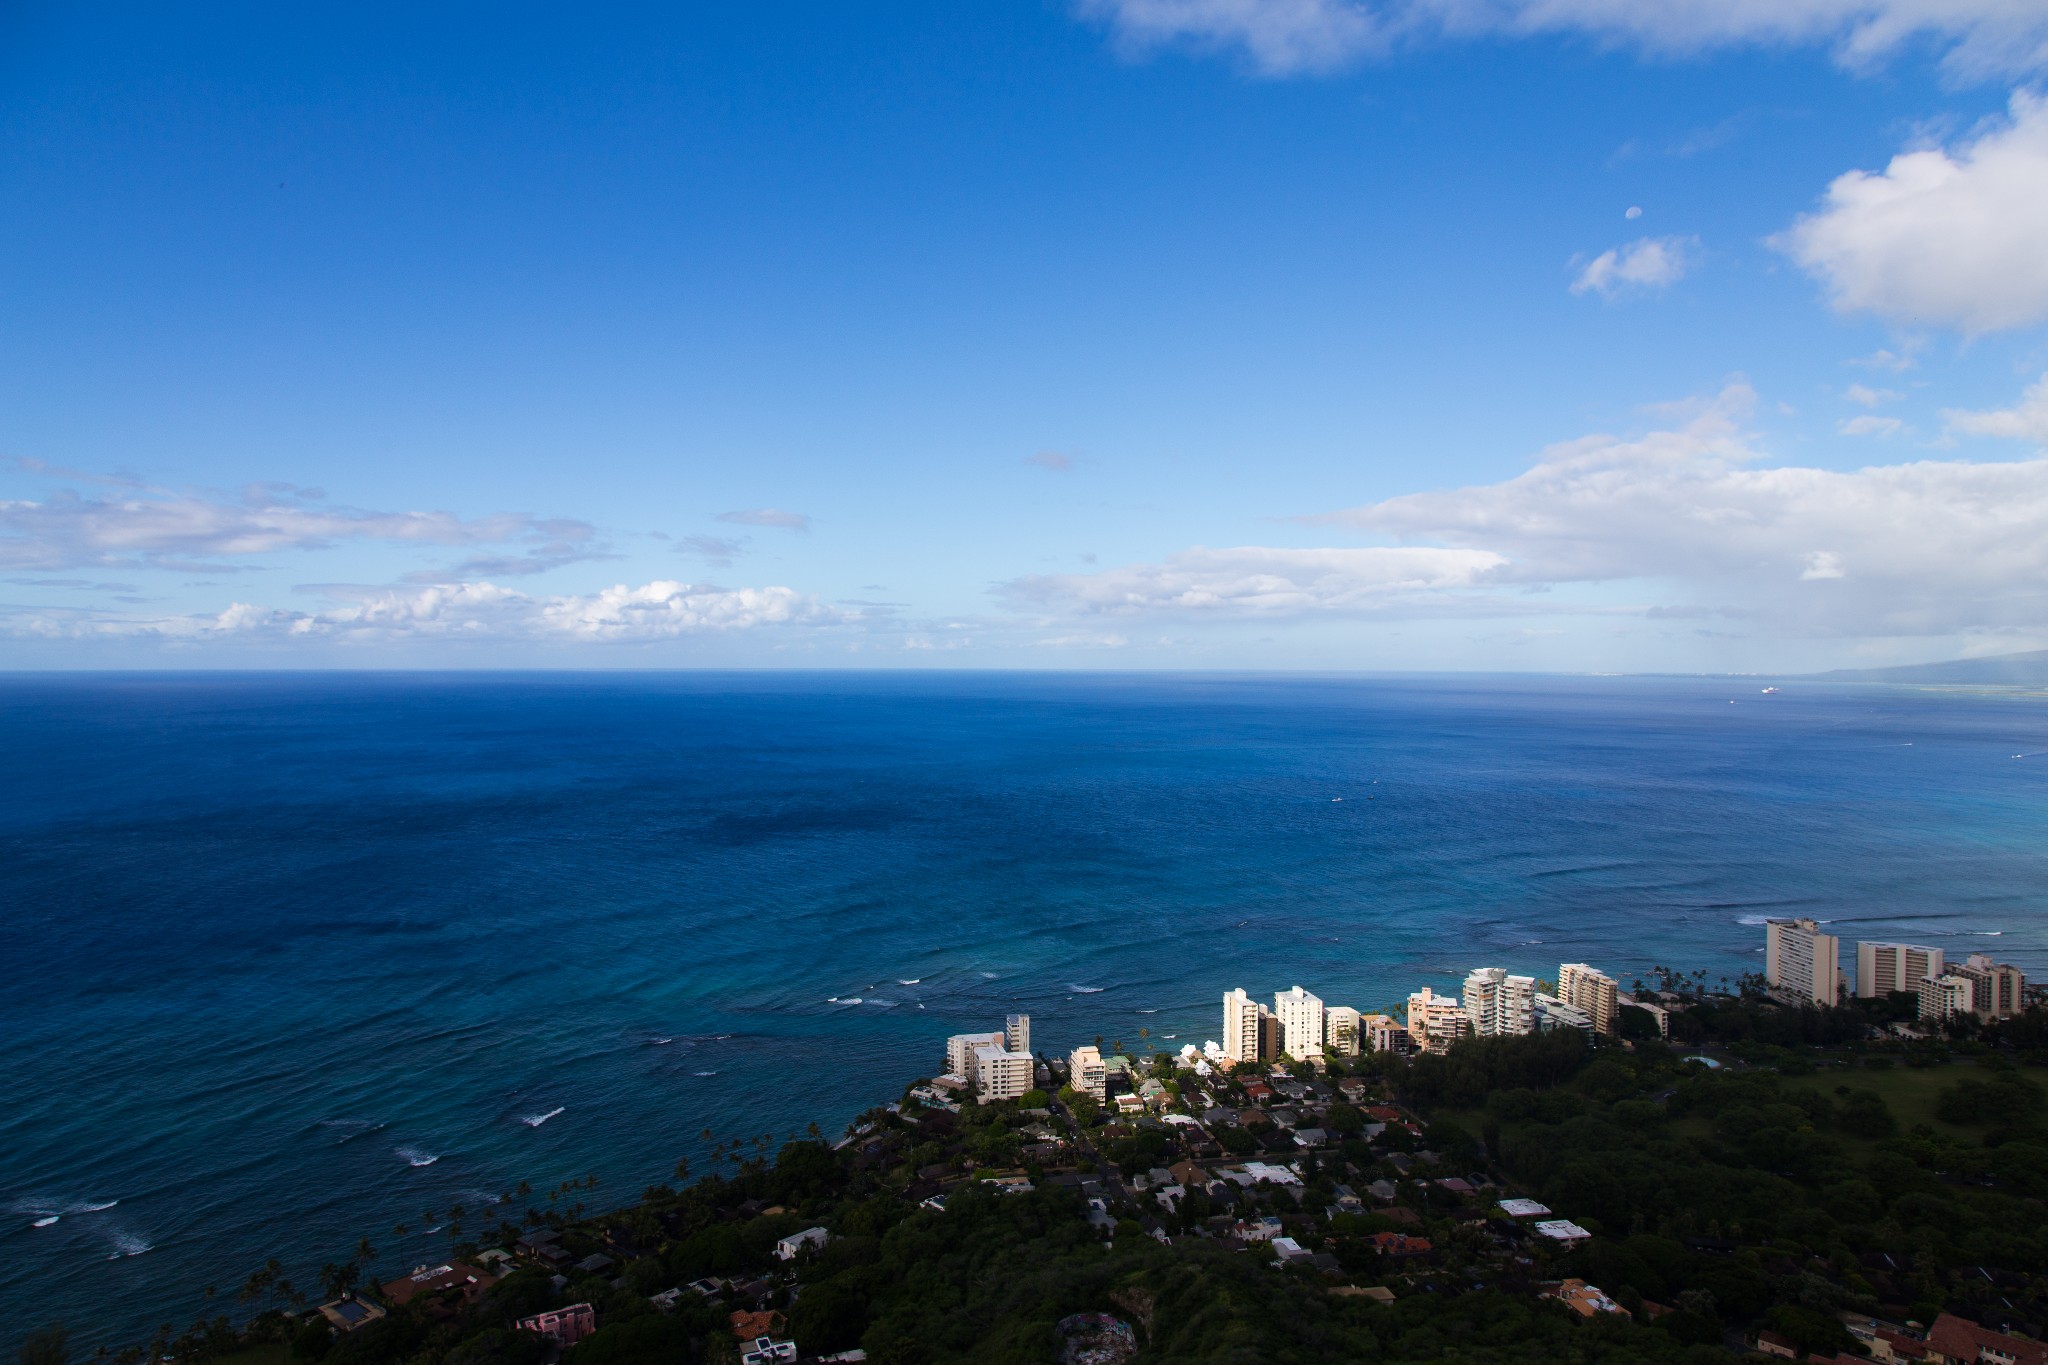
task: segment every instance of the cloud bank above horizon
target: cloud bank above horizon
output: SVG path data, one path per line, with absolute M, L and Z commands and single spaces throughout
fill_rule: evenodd
M 1134 56 L 1173 46 L 1236 55 L 1258 74 L 1274 77 L 1333 73 L 1414 45 L 1502 37 L 1574 36 L 1660 55 L 1689 55 L 1735 46 L 1824 45 L 1848 69 L 1869 69 L 1914 42 L 1929 42 L 1941 50 L 1943 67 L 1956 79 L 1976 80 L 2029 75 L 2048 68 L 2048 11 L 2013 0 L 1725 0 L 1714 5 L 1675 0 L 1077 0 L 1079 14 L 1108 27 L 1121 50 Z

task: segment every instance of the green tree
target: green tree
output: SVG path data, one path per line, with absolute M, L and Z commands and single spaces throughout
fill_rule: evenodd
M 68 1331 L 61 1323 L 46 1326 L 31 1333 L 23 1341 L 19 1350 L 20 1365 L 65 1365 L 68 1358 Z

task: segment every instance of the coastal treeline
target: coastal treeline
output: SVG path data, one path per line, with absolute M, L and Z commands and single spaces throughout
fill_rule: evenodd
M 1844 1315 L 1926 1324 L 1944 1311 L 2038 1333 L 2048 1320 L 2048 1013 L 1932 1038 L 1896 1039 L 1882 1030 L 1884 1004 L 1804 1012 L 1705 993 L 1671 1017 L 1674 1039 L 1592 1040 L 1574 1031 L 1464 1041 L 1440 1055 L 1345 1059 L 1320 1076 L 1272 1077 L 1261 1067 L 1201 1079 L 1162 1054 L 1134 1059 L 1134 1074 L 1159 1079 L 1171 1123 L 1042 1094 L 989 1105 L 932 1103 L 929 1088 L 863 1115 L 837 1147 L 812 1138 L 727 1154 L 724 1171 L 649 1189 L 637 1203 L 593 1216 L 559 1203 L 452 1249 L 459 1260 L 545 1227 L 570 1267 L 522 1263 L 478 1293 L 419 1297 L 350 1332 L 279 1303 L 237 1323 L 224 1316 L 118 1357 L 271 1365 L 538 1365 L 551 1344 L 514 1324 L 550 1307 L 589 1302 L 601 1328 L 563 1355 L 568 1365 L 737 1360 L 736 1314 L 793 1340 L 806 1358 L 859 1349 L 876 1365 L 1057 1361 L 1063 1320 L 1099 1312 L 1129 1324 L 1142 1361 L 1717 1362 L 1762 1330 L 1809 1353 L 1859 1352 Z M 1498 1207 L 1509 1194 L 1534 1198 L 1587 1234 L 1566 1245 L 1540 1237 Z M 1244 1158 L 1292 1163 L 1299 1185 L 1207 1179 Z M 1573 1313 L 1548 1288 L 1575 1277 L 1599 1287 L 1622 1312 Z M 814 1226 L 831 1237 L 784 1264 L 777 1242 Z M 1177 1199 L 1138 1189 L 1170 1167 Z M 1313 1114 L 1323 1139 L 1304 1146 L 1297 1125 Z M 1300 1091 L 1300 1100 L 1256 1094 L 1275 1081 Z M 42 1338 L 33 1365 L 62 1361 Z M 1282 1261 L 1273 1231 L 1302 1253 Z

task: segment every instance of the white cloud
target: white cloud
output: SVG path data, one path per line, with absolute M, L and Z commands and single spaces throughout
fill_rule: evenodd
M 1881 348 L 1868 356 L 1853 359 L 1845 363 L 1868 369 L 1885 370 L 1894 373 L 1903 373 L 1918 366 L 1918 352 L 1925 349 L 1926 342 L 1924 337 L 1915 336 L 1907 339 L 1900 344 L 1900 350 L 1896 352 L 1888 348 Z
M 1882 172 L 1849 171 L 1830 184 L 1821 209 L 1799 220 L 1774 242 L 1825 285 L 1838 311 L 1867 311 L 1910 323 L 1948 325 L 1975 334 L 2048 321 L 2048 124 L 2048 100 L 2021 92 L 2011 99 L 2010 117 L 1951 150 L 1935 147 L 1900 153 Z
M 1826 45 L 1844 65 L 1866 68 L 1916 39 L 1940 45 L 1950 73 L 1968 77 L 2030 72 L 2048 65 L 2048 12 L 2030 0 L 1626 0 L 1077 0 L 1080 15 L 1107 24 L 1121 49 L 1136 53 L 1172 44 L 1239 54 L 1260 74 L 1279 75 L 1335 71 L 1405 43 L 1498 36 L 1576 35 L 1662 54 L 1688 54 L 1737 45 Z
M 1896 401 L 1904 396 L 1900 391 L 1885 389 L 1875 389 L 1859 383 L 1852 383 L 1845 390 L 1843 396 L 1849 401 L 1865 407 L 1876 407 L 1888 402 Z
M 1062 452 L 1051 450 L 1044 450 L 1025 457 L 1024 463 L 1037 466 L 1053 472 L 1070 472 L 1075 464 L 1072 457 Z
M 1270 75 L 1325 72 L 1345 67 L 1363 55 L 1383 50 L 1390 38 L 1389 26 L 1374 8 L 1347 0 L 1078 0 L 1082 15 L 1107 22 L 1121 48 L 1132 55 L 1165 44 L 1186 43 L 1207 50 L 1240 51 L 1257 71 Z
M 1849 436 L 1874 436 L 1887 438 L 1898 434 L 1903 428 L 1903 422 L 1898 418 L 1873 415 L 1863 415 L 1842 421 L 1839 426 L 1840 433 Z
M 1551 584 L 1642 580 L 1676 602 L 1751 616 L 1785 630 L 1827 635 L 1909 635 L 2048 624 L 2048 459 L 2018 462 L 1923 461 L 1846 471 L 1768 465 L 1742 424 L 1754 397 L 1738 385 L 1685 425 L 1627 440 L 1599 435 L 1549 448 L 1529 471 L 1502 484 L 1401 497 L 1336 515 L 1336 520 L 1362 529 L 1495 552 L 1509 559 L 1506 579 Z
M 732 511 L 719 514 L 715 519 L 722 522 L 806 532 L 811 528 L 811 518 L 807 515 L 770 507 Z
M 1161 564 L 1136 564 L 1092 574 L 1033 575 L 1002 585 L 1001 593 L 1017 605 L 1063 614 L 1122 616 L 1164 611 L 1221 617 L 1289 616 L 1330 611 L 1373 611 L 1418 594 L 1481 584 L 1506 563 L 1498 554 L 1480 550 L 1403 547 L 1296 549 L 1249 546 L 1223 549 L 1196 547 L 1172 556 Z
M 593 529 L 581 522 L 507 514 L 466 521 L 445 511 L 389 513 L 326 505 L 315 492 L 259 484 L 238 497 L 151 489 L 114 497 L 90 497 L 62 489 L 41 500 L 0 501 L 0 569 L 104 567 L 223 571 L 221 561 L 285 551 L 319 549 L 346 540 L 442 545 L 541 541 L 538 552 L 566 560 L 591 557 L 591 551 L 576 549 L 590 539 Z
M 1674 283 L 1688 272 L 1698 239 L 1663 237 L 1639 239 L 1606 251 L 1585 264 L 1571 286 L 1571 292 L 1578 295 L 1592 290 L 1610 299 L 1626 293 L 1655 291 Z
M 1070 634 L 1040 639 L 1035 642 L 1039 647 L 1069 649 L 1118 649 L 1127 647 L 1130 643 L 1129 636 L 1112 633 L 1092 633 L 1088 634 Z
M 1840 579 L 1846 576 L 1841 564 L 1840 556 L 1831 551 L 1820 550 L 1809 552 L 1805 557 L 1807 566 L 1800 575 L 1801 581 Z
M 1983 411 L 1945 409 L 1942 414 L 1950 431 L 1966 434 L 2032 441 L 2048 447 L 2048 374 L 2044 374 L 2041 379 L 2027 389 L 2019 403 L 2010 409 Z
M 859 614 L 837 610 L 786 587 L 728 589 L 663 580 L 634 587 L 622 584 L 584 595 L 532 596 L 488 582 L 450 583 L 420 587 L 360 589 L 351 603 L 318 613 L 271 609 L 237 601 L 218 614 L 153 618 L 95 613 L 18 612 L 0 622 L 7 634 L 45 638 L 149 637 L 192 642 L 256 638 L 385 642 L 412 640 L 533 641 L 571 643 L 634 643 L 761 627 L 830 625 L 856 621 Z
M 1923 461 L 1842 471 L 1769 464 L 1743 425 L 1755 397 L 1739 384 L 1669 427 L 1630 438 L 1596 435 L 1548 448 L 1525 473 L 1499 484 L 1412 494 L 1309 520 L 1426 544 L 1371 548 L 1190 550 L 1155 564 L 1131 565 L 1097 574 L 1027 577 L 1001 589 L 1014 603 L 1068 616 L 1279 617 L 1334 613 L 1453 617 L 1622 613 L 1660 621 L 1719 619 L 1752 631 L 1810 637 L 1892 637 L 2048 627 L 2048 458 L 2018 462 Z

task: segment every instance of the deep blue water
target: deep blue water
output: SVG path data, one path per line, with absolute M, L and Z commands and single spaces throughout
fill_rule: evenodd
M 1844 937 L 1912 938 L 2048 969 L 2048 700 L 1901 689 L 1690 680 L 1497 678 L 1260 679 L 979 675 L 96 676 L 0 677 L 0 1256 L 0 1322 L 64 1319 L 89 1342 L 127 1340 L 207 1311 L 202 1286 L 232 1287 L 273 1254 L 306 1286 L 368 1233 L 386 1276 L 430 1257 L 446 1236 L 393 1238 L 392 1224 L 514 1186 L 598 1174 L 602 1196 L 627 1198 L 718 1138 L 830 1128 L 936 1067 L 944 1035 L 1028 1009 L 1041 1051 L 1103 1037 L 1177 1045 L 1216 1035 L 1221 993 L 1304 985 L 1332 1002 L 1373 1008 L 1488 964 L 1552 976 L 1559 961 L 1589 959 L 1627 981 L 1658 962 L 1729 974 L 1757 968 L 1761 916 L 1799 911 L 1835 921 Z

